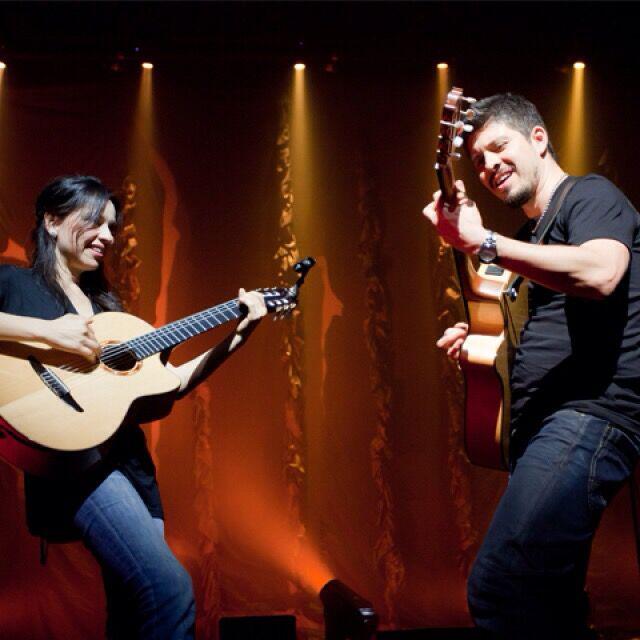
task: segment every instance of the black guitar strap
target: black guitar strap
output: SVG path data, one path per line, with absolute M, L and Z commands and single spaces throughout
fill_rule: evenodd
M 540 223 L 540 228 L 536 230 L 533 234 L 536 238 L 536 244 L 542 244 L 558 214 L 564 202 L 567 195 L 578 179 L 576 176 L 567 176 L 556 189 L 558 196 L 554 205 L 544 216 Z
M 564 202 L 567 195 L 571 189 L 578 180 L 576 176 L 567 176 L 556 189 L 557 197 L 554 204 L 544 215 L 540 223 L 540 228 L 531 232 L 532 238 L 535 238 L 535 244 L 542 244 L 548 234 Z M 518 291 L 525 277 L 518 275 L 513 279 L 508 288 L 507 294 L 513 301 L 517 297 Z

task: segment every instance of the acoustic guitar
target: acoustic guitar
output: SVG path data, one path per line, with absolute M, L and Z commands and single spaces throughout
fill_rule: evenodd
M 193 337 L 242 316 L 246 312 L 236 298 L 157 328 L 125 312 L 103 312 L 94 317 L 92 327 L 101 347 L 100 359 L 94 364 L 79 356 L 56 350 L 42 343 L 26 342 L 0 342 L 0 456 L 17 467 L 35 475 L 55 476 L 76 474 L 91 467 L 104 458 L 110 441 L 121 425 L 132 422 L 146 422 L 167 416 L 179 386 L 179 378 L 164 366 L 171 348 Z M 293 267 L 300 276 L 292 287 L 261 289 L 267 310 L 284 315 L 296 306 L 300 287 L 315 261 L 308 256 Z
M 512 358 L 523 326 L 528 316 L 527 286 L 521 286 L 521 278 L 497 265 L 475 264 L 471 258 L 454 249 L 454 258 L 469 330 L 468 335 L 462 346 L 460 360 L 465 386 L 464 413 L 464 438 L 467 457 L 474 464 L 495 469 L 507 469 L 510 427 L 510 397 L 509 378 Z M 455 207 L 457 200 L 457 191 L 452 164 L 454 159 L 459 158 L 464 134 L 472 132 L 472 126 L 464 120 L 472 118 L 473 99 L 464 97 L 462 89 L 453 87 L 447 96 L 441 117 L 435 168 L 443 200 Z

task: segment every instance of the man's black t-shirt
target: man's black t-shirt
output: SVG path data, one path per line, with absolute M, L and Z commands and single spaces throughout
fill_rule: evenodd
M 570 408 L 605 419 L 616 425 L 640 433 L 640 216 L 626 198 L 611 182 L 597 175 L 588 175 L 579 179 L 568 194 L 547 236 L 547 244 L 580 245 L 593 239 L 614 239 L 627 247 L 630 253 L 629 268 L 614 292 L 604 300 L 594 300 L 562 294 L 534 283 L 530 283 L 529 296 L 530 316 L 525 326 L 515 358 L 512 373 L 512 426 L 518 430 L 527 431 L 539 427 L 540 421 L 560 408 Z
M 32 534 L 55 539 L 67 539 L 75 536 L 73 518 L 77 510 L 89 493 L 113 470 L 119 470 L 128 478 L 143 500 L 153 517 L 164 517 L 155 474 L 155 469 L 147 448 L 144 434 L 138 425 L 126 425 L 120 429 L 114 438 L 106 460 L 91 471 L 71 480 L 44 479 L 25 474 L 25 488 L 27 523 Z M 38 275 L 31 270 L 9 265 L 0 265 L 0 311 L 10 314 L 51 320 L 76 311 L 67 299 L 64 305 L 57 299 Z M 94 303 L 94 311 L 101 311 Z

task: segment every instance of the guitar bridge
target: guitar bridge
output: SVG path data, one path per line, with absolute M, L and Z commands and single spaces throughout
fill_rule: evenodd
M 47 368 L 33 356 L 28 357 L 29 362 L 36 373 L 47 388 L 76 411 L 79 412 L 84 412 L 84 410 L 72 396 L 70 390 L 58 376 Z

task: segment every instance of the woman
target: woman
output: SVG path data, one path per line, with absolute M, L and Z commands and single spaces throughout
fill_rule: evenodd
M 107 601 L 107 635 L 111 638 L 192 638 L 194 633 L 194 601 L 190 577 L 171 552 L 163 537 L 163 512 L 153 464 L 143 434 L 138 424 L 120 427 L 105 463 L 71 481 L 24 476 L 29 532 L 50 540 L 82 539 L 102 568 Z M 0 265 L 0 341 L 32 340 L 45 343 L 56 349 L 82 355 L 93 363 L 101 350 L 92 329 L 92 316 L 102 311 L 122 309 L 116 296 L 109 290 L 102 264 L 120 223 L 120 215 L 111 194 L 99 180 L 90 176 L 63 176 L 48 184 L 37 198 L 33 256 L 31 269 Z M 246 339 L 266 311 L 261 293 L 240 290 L 239 298 L 248 311 L 232 333 L 217 346 L 179 367 L 166 364 L 180 379 L 179 394 L 184 394 L 207 377 Z

